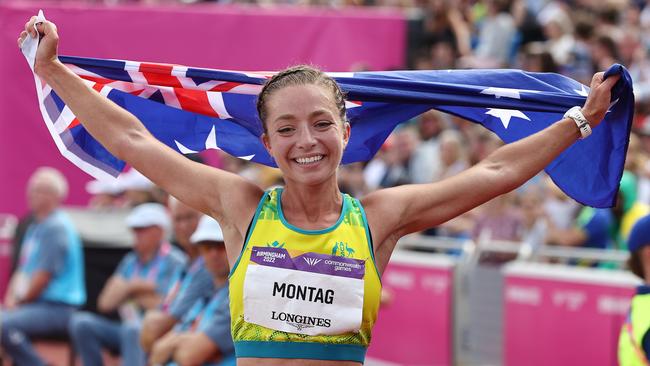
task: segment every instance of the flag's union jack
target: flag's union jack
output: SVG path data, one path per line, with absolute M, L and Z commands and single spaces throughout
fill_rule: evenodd
M 347 94 L 348 117 L 352 126 L 351 139 L 342 158 L 344 163 L 367 160 L 373 156 L 396 125 L 433 108 L 479 123 L 496 133 L 506 142 L 511 142 L 532 134 L 561 119 L 564 112 L 571 107 L 584 104 L 588 89 L 578 82 L 557 74 L 528 73 L 515 70 L 442 70 L 346 73 L 331 73 Z M 61 56 L 60 60 L 91 87 L 138 117 L 157 138 L 180 153 L 186 154 L 211 149 L 220 149 L 234 156 L 268 165 L 274 164 L 259 139 L 263 131 L 255 109 L 256 96 L 263 84 L 274 73 L 213 70 L 161 64 Z M 605 119 L 589 138 L 578 142 L 547 167 L 547 172 L 564 191 L 579 202 L 598 207 L 613 205 L 622 171 L 633 113 L 633 97 L 630 77 L 622 66 L 615 65 L 607 73 L 621 73 L 623 77 L 615 89 L 611 108 Z M 124 163 L 113 156 L 88 133 L 65 104 L 49 86 L 36 77 L 42 114 L 61 152 L 85 171 L 97 177 L 107 174 L 117 176 L 124 167 Z

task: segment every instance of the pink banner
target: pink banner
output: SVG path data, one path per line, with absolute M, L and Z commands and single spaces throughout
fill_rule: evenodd
M 4 238 L 0 238 L 0 304 L 3 301 L 8 284 L 9 283 L 12 258 L 11 259 L 12 251 L 12 242 L 9 240 Z
M 61 38 L 60 53 L 68 55 L 173 63 L 199 67 L 245 70 L 277 70 L 296 63 L 309 63 L 317 65 L 328 71 L 348 71 L 358 64 L 377 70 L 401 67 L 405 53 L 405 18 L 396 11 L 365 9 L 273 8 L 206 5 L 163 7 L 145 7 L 135 6 L 107 7 L 92 6 L 84 3 L 38 2 L 0 2 L 0 78 L 3 86 L 0 90 L 0 180 L 2 184 L 0 212 L 25 213 L 24 183 L 37 166 L 48 165 L 62 169 L 71 182 L 70 204 L 85 204 L 87 197 L 83 187 L 90 178 L 60 156 L 43 123 L 38 108 L 32 75 L 26 62 L 16 46 L 16 39 L 25 22 L 42 7 L 47 18 L 58 23 Z
M 396 252 L 382 277 L 383 286 L 389 300 L 380 308 L 379 317 L 373 332 L 373 336 L 367 359 L 369 364 L 394 365 L 452 365 L 452 310 L 453 288 L 453 262 L 443 257 L 429 254 Z
M 505 281 L 504 296 L 505 311 L 504 358 L 505 365 L 538 365 L 571 366 L 575 365 L 610 366 L 617 365 L 617 345 L 620 329 L 628 310 L 636 282 L 632 274 L 584 268 L 567 268 L 562 266 L 538 265 L 527 263 L 508 268 Z
M 12 256 L 13 252 L 12 241 L 13 234 L 18 223 L 15 216 L 0 213 L 0 303 L 3 302 L 10 278 L 10 273 L 12 265 Z

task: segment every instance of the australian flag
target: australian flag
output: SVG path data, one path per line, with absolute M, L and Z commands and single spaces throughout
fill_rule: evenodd
M 578 82 L 558 74 L 525 72 L 517 70 L 440 70 L 436 71 L 410 71 L 330 73 L 347 94 L 347 112 L 352 128 L 351 138 L 343 157 L 343 163 L 370 160 L 396 125 L 433 108 L 480 124 L 497 134 L 507 144 L 541 130 L 560 119 L 570 107 L 584 105 L 589 89 Z M 255 109 L 256 98 L 264 83 L 274 73 L 227 71 L 154 63 L 61 56 L 60 61 L 98 92 L 136 116 L 156 138 L 183 155 L 211 149 L 220 149 L 233 156 L 271 166 L 275 165 L 259 139 L 263 131 Z M 614 204 L 623 168 L 632 121 L 634 104 L 631 79 L 624 67 L 615 64 L 607 71 L 607 75 L 618 74 L 622 76 L 613 91 L 612 104 L 603 123 L 594 129 L 592 136 L 574 144 L 547 167 L 546 171 L 560 188 L 578 202 L 595 207 L 608 207 Z M 63 155 L 85 171 L 98 178 L 119 175 L 126 165 L 110 153 L 89 134 L 66 105 L 50 87 L 35 77 L 41 111 L 46 124 Z

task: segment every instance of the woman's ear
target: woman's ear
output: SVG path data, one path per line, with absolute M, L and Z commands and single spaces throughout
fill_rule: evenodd
M 351 126 L 349 122 L 345 121 L 344 124 L 344 131 L 343 142 L 344 148 L 346 147 L 349 141 L 350 136 L 351 132 Z
M 269 139 L 267 133 L 263 133 L 260 137 L 261 140 L 268 153 L 271 155 L 271 149 Z

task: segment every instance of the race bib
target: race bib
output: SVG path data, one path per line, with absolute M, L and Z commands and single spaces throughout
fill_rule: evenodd
M 307 335 L 333 335 L 359 331 L 362 319 L 364 288 L 365 261 L 361 260 L 315 253 L 300 253 L 293 256 L 284 248 L 253 247 L 244 283 L 244 321 L 276 330 Z

